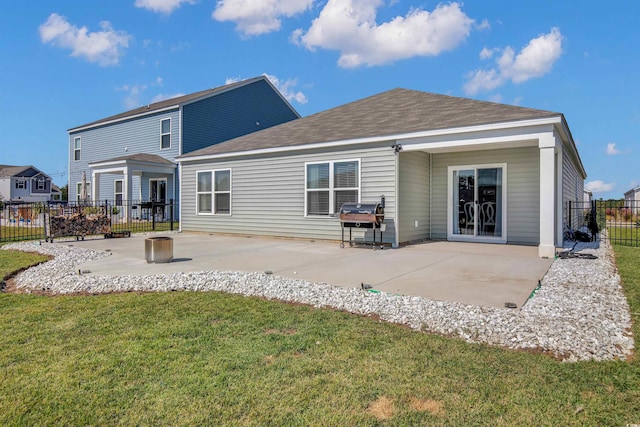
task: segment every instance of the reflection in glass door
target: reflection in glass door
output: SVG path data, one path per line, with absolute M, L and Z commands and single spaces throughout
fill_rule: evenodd
M 165 211 L 166 195 L 166 191 L 167 183 L 166 179 L 149 179 L 150 189 L 150 200 L 155 203 L 158 203 L 159 205 L 155 207 L 154 212 L 155 217 L 158 221 L 166 219 Z
M 503 167 L 476 168 L 466 167 L 464 168 L 453 168 L 452 185 L 453 208 L 452 213 L 452 234 L 463 237 L 503 238 Z

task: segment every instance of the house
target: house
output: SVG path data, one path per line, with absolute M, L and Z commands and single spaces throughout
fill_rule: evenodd
M 159 102 L 69 129 L 69 201 L 79 200 L 84 173 L 87 197 L 93 200 L 114 200 L 117 205 L 124 203 L 131 208 L 125 211 L 125 217 L 136 214 L 129 211 L 138 203 L 145 201 L 168 201 L 179 197 L 176 157 L 227 140 L 298 118 L 298 114 L 266 77 L 262 76 Z
M 424 239 L 537 245 L 540 257 L 554 257 L 556 246 L 562 245 L 563 227 L 568 215 L 563 208 L 569 200 L 582 200 L 586 174 L 565 118 L 559 113 L 402 89 L 389 91 L 180 156 L 181 210 L 181 229 L 188 230 L 323 239 L 341 239 L 341 227 L 337 213 L 342 202 L 376 202 L 384 195 L 386 202 L 383 239 L 394 246 Z
M 640 186 L 637 186 L 624 193 L 625 207 L 630 208 L 633 215 L 638 215 L 640 212 Z
M 46 174 L 33 166 L 20 166 L 0 165 L 0 196 L 3 201 L 22 203 L 39 202 L 45 202 L 51 200 L 51 195 L 56 192 L 52 190 L 52 182 L 50 177 Z
M 587 205 L 591 203 L 593 199 L 593 193 L 590 191 L 585 189 L 584 192 L 584 196 L 583 201 L 585 205 Z
M 62 201 L 62 190 L 56 185 L 52 183 L 51 188 L 51 201 Z

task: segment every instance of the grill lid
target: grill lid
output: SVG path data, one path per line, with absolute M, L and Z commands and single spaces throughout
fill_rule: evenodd
M 347 227 L 355 226 L 359 227 L 362 224 L 368 223 L 371 224 L 379 224 L 383 222 L 384 218 L 384 210 L 380 204 L 381 203 L 344 203 L 340 209 L 340 219 L 344 226 L 349 226 Z

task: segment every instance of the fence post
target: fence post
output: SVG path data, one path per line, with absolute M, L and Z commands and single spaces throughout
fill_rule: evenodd
M 174 208 L 174 202 L 172 198 L 170 200 L 170 230 L 173 231 L 173 226 Z
M 152 225 L 152 230 L 155 231 L 155 211 L 156 205 L 155 201 L 151 201 L 151 207 Z
M 570 199 L 568 202 L 568 226 L 569 230 L 572 230 L 572 203 Z

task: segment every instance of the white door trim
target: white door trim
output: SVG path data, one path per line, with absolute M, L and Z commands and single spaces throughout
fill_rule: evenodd
M 499 243 L 503 244 L 507 242 L 507 163 L 496 163 L 494 164 L 451 165 L 447 169 L 447 231 L 447 239 L 451 241 L 477 242 L 486 243 Z M 453 172 L 463 170 L 474 170 L 477 177 L 477 169 L 489 169 L 492 168 L 502 168 L 502 192 L 501 196 L 502 204 L 501 208 L 502 226 L 502 234 L 500 237 L 482 236 L 472 235 L 454 234 L 454 230 L 453 211 L 454 207 L 453 194 L 454 185 L 453 178 Z M 477 200 L 477 185 L 474 185 L 474 201 Z

